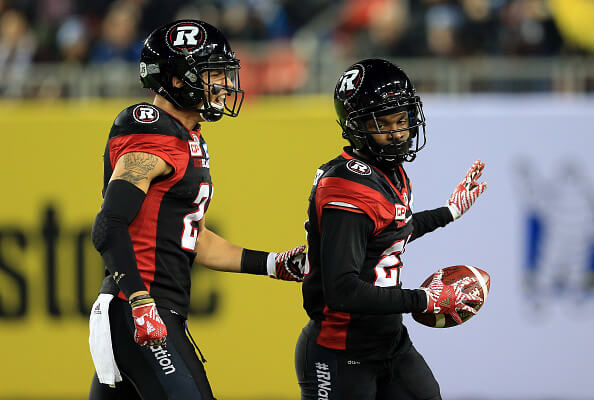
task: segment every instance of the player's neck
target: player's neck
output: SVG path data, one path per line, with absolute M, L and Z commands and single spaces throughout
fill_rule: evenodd
M 193 130 L 195 126 L 199 123 L 204 121 L 201 115 L 198 111 L 181 110 L 177 108 L 170 102 L 160 95 L 156 95 L 154 99 L 153 104 L 158 107 L 165 111 L 171 115 L 184 125 L 185 128 L 189 131 Z

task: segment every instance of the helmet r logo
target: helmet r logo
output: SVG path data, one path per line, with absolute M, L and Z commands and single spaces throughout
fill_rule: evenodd
M 179 24 L 172 26 L 167 33 L 167 44 L 171 49 L 181 55 L 184 48 L 191 52 L 200 47 L 205 41 L 206 37 L 206 33 L 203 27 L 197 23 L 189 22 L 184 22 Z
M 199 33 L 199 28 L 195 26 L 181 26 L 176 29 L 177 35 L 175 41 L 173 42 L 173 46 L 183 46 L 185 45 L 190 46 L 194 46 L 198 44 L 197 36 Z
M 345 72 L 340 79 L 338 92 L 348 97 L 352 95 L 356 90 L 358 86 L 362 79 L 363 71 L 361 67 L 357 65 L 352 69 Z

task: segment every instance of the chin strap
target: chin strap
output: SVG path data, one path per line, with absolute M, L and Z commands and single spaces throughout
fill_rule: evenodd
M 183 109 L 183 108 L 179 102 L 162 86 L 160 86 L 160 87 L 157 91 L 158 94 L 163 97 L 170 102 L 177 108 L 179 109 Z

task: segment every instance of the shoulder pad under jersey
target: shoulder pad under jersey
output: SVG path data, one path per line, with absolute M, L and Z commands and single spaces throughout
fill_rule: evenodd
M 183 138 L 188 135 L 187 131 L 179 121 L 163 110 L 153 105 L 146 103 L 139 103 L 131 106 L 123 110 L 116 118 L 110 132 L 110 138 L 132 134 L 151 134 L 151 133 L 176 137 Z

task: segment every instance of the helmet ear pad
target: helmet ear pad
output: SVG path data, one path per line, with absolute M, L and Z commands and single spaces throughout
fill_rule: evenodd
M 178 102 L 178 103 L 182 104 L 184 108 L 189 108 L 189 109 L 197 107 L 204 103 L 204 96 L 201 91 L 190 87 L 187 82 L 183 81 L 184 85 L 179 88 L 175 88 L 172 95 Z
M 174 72 L 167 75 L 171 83 L 172 91 L 172 97 L 185 109 L 192 109 L 200 107 L 201 103 L 203 106 L 205 101 L 204 90 L 201 80 L 188 70 L 188 66 L 180 60 L 180 61 L 171 63 L 171 68 L 167 69 Z M 172 83 L 174 78 L 177 78 L 182 85 L 176 86 Z M 191 82 L 188 76 L 192 76 L 197 82 Z
M 169 100 L 177 107 L 181 109 L 191 109 L 204 102 L 204 97 L 199 89 L 193 89 L 185 79 L 179 77 L 184 75 L 179 73 L 179 69 L 172 68 L 171 66 L 160 66 L 159 74 L 150 74 L 141 79 L 144 87 L 159 88 L 154 91 Z M 174 79 L 177 79 L 181 85 L 174 85 Z
M 354 149 L 359 151 L 363 150 L 366 146 L 366 141 L 367 141 L 366 137 L 358 132 L 357 127 L 352 121 L 347 120 L 344 125 L 345 126 L 341 125 L 339 121 L 337 121 L 341 126 L 343 130 L 342 135 L 343 138 L 348 140 L 351 145 Z

